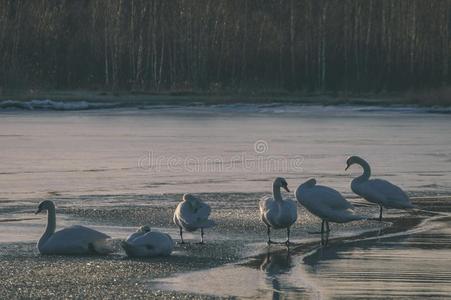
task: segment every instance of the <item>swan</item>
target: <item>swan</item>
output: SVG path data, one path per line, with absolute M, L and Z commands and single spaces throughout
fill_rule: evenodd
M 347 165 L 346 170 L 354 164 L 360 165 L 364 171 L 362 175 L 352 180 L 351 187 L 352 191 L 366 200 L 379 205 L 380 207 L 379 221 L 382 221 L 382 217 L 383 207 L 388 208 L 408 209 L 414 207 L 406 193 L 399 187 L 385 180 L 379 179 L 370 179 L 371 171 L 369 164 L 365 160 L 358 156 L 352 156 L 347 159 Z
M 208 219 L 210 214 L 211 210 L 210 206 L 197 197 L 191 194 L 184 194 L 181 201 L 176 208 L 173 218 L 173 222 L 179 227 L 180 233 L 181 243 L 184 244 L 183 235 L 183 230 L 190 232 L 196 231 L 197 229 L 201 229 L 201 239 L 200 243 L 203 244 L 204 242 L 204 228 L 209 228 L 215 225 L 214 221 Z
M 273 181 L 273 197 L 266 196 L 261 199 L 259 204 L 261 220 L 267 225 L 268 244 L 273 243 L 270 238 L 270 232 L 271 228 L 278 229 L 287 228 L 287 241 L 285 242 L 288 246 L 290 235 L 290 227 L 297 221 L 297 210 L 296 203 L 290 199 L 284 200 L 281 195 L 280 188 L 284 188 L 288 193 L 289 191 L 286 180 L 284 178 L 278 177 Z
M 107 243 L 110 236 L 95 230 L 83 226 L 77 225 L 68 227 L 55 232 L 56 222 L 56 217 L 55 206 L 53 202 L 49 200 L 47 200 L 40 203 L 36 214 L 46 210 L 48 219 L 46 230 L 38 242 L 37 247 L 41 254 L 68 254 L 72 255 L 83 254 L 107 254 L 112 252 Z
M 146 225 L 141 227 L 134 233 L 129 236 L 126 241 L 122 241 L 121 245 L 129 257 L 146 257 L 163 256 L 167 256 L 171 254 L 174 247 L 174 243 L 171 237 L 167 234 L 155 231 L 151 231 L 149 226 Z
M 366 219 L 365 217 L 353 214 L 353 206 L 336 190 L 326 186 L 316 185 L 316 179 L 310 179 L 298 187 L 294 193 L 299 203 L 307 209 L 311 213 L 322 219 L 321 234 L 324 234 L 324 225 L 326 225 L 326 231 L 329 232 L 329 222 L 342 223 L 358 220 Z

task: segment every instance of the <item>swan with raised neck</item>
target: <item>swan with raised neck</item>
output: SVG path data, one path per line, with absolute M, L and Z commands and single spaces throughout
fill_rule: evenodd
M 368 163 L 362 158 L 358 156 L 352 156 L 348 158 L 346 162 L 347 166 L 346 166 L 345 170 L 348 170 L 352 165 L 356 164 L 360 165 L 363 169 L 363 174 L 353 180 L 354 181 L 358 181 L 360 182 L 365 181 L 369 179 L 371 175 L 371 169 Z
M 297 207 L 295 202 L 289 199 L 282 199 L 281 188 L 289 192 L 288 185 L 285 179 L 281 177 L 277 177 L 273 183 L 272 197 L 265 196 L 261 200 L 259 204 L 260 213 L 261 219 L 267 227 L 268 244 L 273 243 L 270 238 L 270 234 L 271 228 L 276 229 L 287 229 L 287 239 L 285 243 L 288 245 L 290 244 L 290 227 L 297 221 Z
M 273 196 L 274 200 L 279 201 L 283 201 L 283 200 L 280 189 L 282 188 L 288 192 L 290 192 L 288 188 L 288 185 L 285 179 L 281 177 L 278 177 L 274 180 L 273 185 Z
M 47 210 L 47 225 L 43 234 L 36 245 L 41 254 L 67 254 L 71 255 L 88 254 L 107 254 L 112 252 L 112 249 L 108 243 L 110 236 L 96 230 L 80 225 L 76 225 L 64 228 L 56 232 L 56 212 L 54 203 L 48 199 L 39 204 L 36 214 Z
M 368 201 L 379 205 L 380 209 L 378 221 L 382 221 L 383 208 L 389 208 L 406 209 L 414 207 L 411 202 L 407 194 L 399 187 L 386 180 L 380 179 L 369 179 L 371 175 L 371 170 L 369 165 L 365 160 L 358 156 L 352 156 L 347 159 L 347 165 L 346 170 L 354 164 L 360 165 L 363 169 L 363 174 L 351 181 L 351 190 L 358 195 Z
M 56 213 L 55 206 L 53 202 L 49 200 L 45 200 L 39 204 L 38 208 L 35 214 L 37 214 L 45 210 L 47 211 L 47 225 L 43 235 L 42 236 L 38 242 L 38 250 L 42 250 L 43 246 L 47 241 L 54 233 L 56 228 Z

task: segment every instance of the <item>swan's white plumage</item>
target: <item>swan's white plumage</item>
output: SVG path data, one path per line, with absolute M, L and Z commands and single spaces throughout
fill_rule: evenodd
M 399 208 L 397 209 L 411 208 L 413 207 L 408 196 L 402 189 L 395 185 L 385 180 L 379 179 L 371 179 L 366 181 L 353 181 L 351 184 L 351 188 L 353 192 L 359 195 L 368 201 L 374 203 L 381 205 L 386 208 Z
M 266 225 L 276 229 L 286 228 L 292 225 L 297 219 L 297 210 L 296 203 L 290 199 L 285 199 L 281 201 L 277 201 L 272 197 L 266 196 L 261 199 L 259 204 L 261 219 Z
M 358 220 L 365 219 L 365 217 L 356 215 L 354 213 L 352 204 L 349 202 L 336 190 L 326 186 L 316 185 L 316 179 L 310 179 L 299 186 L 295 192 L 295 195 L 300 204 L 305 207 L 308 211 L 322 219 L 322 220 L 339 223 L 343 223 Z
M 363 159 L 357 156 L 353 156 L 347 159 L 347 168 L 354 164 L 359 164 L 364 169 L 364 173 L 360 176 L 352 180 L 351 184 L 351 188 L 353 192 L 370 202 L 374 203 L 386 208 L 391 208 L 406 209 L 414 207 L 406 193 L 402 189 L 386 180 L 378 179 L 370 179 L 371 171 L 369 164 Z
M 260 200 L 259 205 L 260 215 L 262 220 L 266 225 L 275 229 L 289 228 L 293 224 L 297 221 L 297 208 L 296 204 L 293 200 L 289 199 L 283 199 L 280 193 L 280 189 L 284 184 L 287 190 L 286 181 L 282 178 L 276 178 L 273 184 L 273 197 L 265 196 Z
M 171 254 L 174 247 L 174 243 L 171 237 L 167 234 L 155 231 L 151 231 L 148 226 L 143 226 L 136 232 L 132 234 L 128 237 L 126 241 L 122 242 L 122 246 L 126 252 L 128 256 L 137 257 L 146 257 L 163 256 L 167 256 Z
M 178 204 L 174 213 L 173 220 L 176 225 L 182 228 L 187 231 L 191 232 L 201 228 L 209 228 L 215 225 L 214 221 L 209 220 L 211 210 L 210 206 L 197 197 L 190 194 L 185 194 L 183 197 L 183 201 Z
M 109 242 L 110 236 L 90 228 L 84 226 L 78 225 L 68 227 L 55 232 L 56 222 L 56 216 L 55 207 L 52 201 L 47 200 L 40 203 L 37 213 L 47 209 L 48 215 L 47 228 L 38 243 L 38 249 L 41 254 L 70 254 L 74 255 L 81 254 L 91 254 L 95 253 L 100 254 L 106 254 L 111 252 L 111 249 L 108 242 Z
M 106 242 L 107 239 L 110 239 L 110 236 L 100 232 L 81 225 L 75 225 L 60 230 L 52 234 L 46 242 L 41 246 L 39 250 L 41 254 L 86 254 L 91 253 L 106 254 L 111 252 Z

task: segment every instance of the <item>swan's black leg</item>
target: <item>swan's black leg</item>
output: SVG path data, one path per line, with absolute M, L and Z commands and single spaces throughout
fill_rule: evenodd
M 183 239 L 183 232 L 182 227 L 179 227 L 179 232 L 181 240 L 181 244 L 184 244 L 185 243 Z
M 268 245 L 272 243 L 271 239 L 270 238 L 270 226 L 267 226 L 267 230 L 268 242 L 267 240 Z
M 204 242 L 204 232 L 202 227 L 201 230 L 201 239 L 200 244 L 203 244 Z
M 382 218 L 383 208 L 384 207 L 380 206 L 380 210 L 379 221 L 382 221 Z
M 327 246 L 328 244 L 329 233 L 327 231 L 326 233 L 321 235 L 321 245 L 323 246 Z
M 323 220 L 322 219 L 321 228 L 321 235 L 324 234 L 324 225 L 325 221 Z
M 290 227 L 287 227 L 287 238 L 286 245 L 288 246 L 290 243 Z
M 328 232 L 330 232 L 329 223 L 328 221 L 324 222 L 326 223 L 326 232 L 330 233 Z

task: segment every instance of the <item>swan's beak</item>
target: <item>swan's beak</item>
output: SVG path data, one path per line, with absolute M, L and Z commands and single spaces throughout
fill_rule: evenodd
M 290 191 L 287 186 L 283 186 L 283 187 L 287 192 L 291 192 Z
M 345 169 L 345 171 L 348 170 L 348 169 L 350 166 L 351 165 L 347 165 Z
M 39 208 L 35 213 L 35 214 L 39 214 L 41 211 Z

